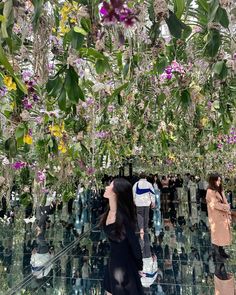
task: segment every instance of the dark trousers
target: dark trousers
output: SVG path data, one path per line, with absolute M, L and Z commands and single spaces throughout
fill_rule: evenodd
M 140 207 L 137 207 L 137 217 L 139 230 L 143 229 L 145 233 L 146 232 L 147 234 L 148 230 L 149 218 L 149 214 L 150 206 L 144 206 Z

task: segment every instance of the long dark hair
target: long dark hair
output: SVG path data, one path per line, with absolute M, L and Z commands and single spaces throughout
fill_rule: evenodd
M 208 189 L 211 189 L 220 193 L 221 197 L 222 195 L 223 189 L 222 182 L 222 178 L 220 174 L 218 173 L 213 173 L 209 175 L 208 184 L 209 182 Z M 220 186 L 218 186 L 216 185 L 216 181 L 219 179 L 217 178 L 221 178 L 221 181 Z
M 123 239 L 125 230 L 125 225 L 128 225 L 132 227 L 132 229 L 135 229 L 136 223 L 136 209 L 133 198 L 132 186 L 129 181 L 123 178 L 115 178 L 113 181 L 113 190 L 116 195 L 117 199 L 117 208 L 115 226 L 115 230 L 113 234 L 115 239 L 121 240 Z M 105 213 L 101 216 L 100 222 L 100 226 L 102 226 L 102 227 L 106 225 L 106 221 L 109 211 L 109 206 Z

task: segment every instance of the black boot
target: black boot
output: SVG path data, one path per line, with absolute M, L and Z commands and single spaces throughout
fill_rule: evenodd
M 214 252 L 214 258 L 216 262 L 216 263 L 225 262 L 226 258 L 225 257 L 221 255 L 220 248 L 219 246 L 212 244 Z
M 228 275 L 226 271 L 224 263 L 216 263 L 215 268 L 215 275 L 221 280 L 228 280 Z
M 229 257 L 231 256 L 227 254 L 222 246 L 219 247 L 219 252 L 221 256 L 227 259 L 231 258 Z

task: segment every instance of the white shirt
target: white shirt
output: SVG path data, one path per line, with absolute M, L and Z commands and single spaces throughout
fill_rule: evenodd
M 137 207 L 141 207 L 150 206 L 151 202 L 154 204 L 155 204 L 155 195 L 153 185 L 145 179 L 141 179 L 133 185 L 133 195 L 135 204 Z
M 153 257 L 149 257 L 147 258 L 143 258 L 143 271 L 145 274 L 149 274 L 152 276 L 150 277 L 141 277 L 141 282 L 143 287 L 149 288 L 155 281 L 158 274 L 157 271 L 158 267 L 157 266 L 157 260 L 152 258 Z

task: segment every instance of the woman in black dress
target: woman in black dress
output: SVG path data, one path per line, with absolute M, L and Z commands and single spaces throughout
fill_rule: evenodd
M 136 217 L 136 213 L 134 201 L 133 202 L 132 188 L 131 184 L 126 180 L 122 178 L 115 178 L 106 189 L 104 195 L 109 201 L 109 206 L 107 210 L 101 218 L 101 224 L 110 242 L 110 256 L 107 269 L 104 280 L 104 288 L 108 295 L 142 295 L 144 294 L 140 278 L 142 275 L 142 270 L 143 266 L 141 250 L 137 236 L 135 235 Z

